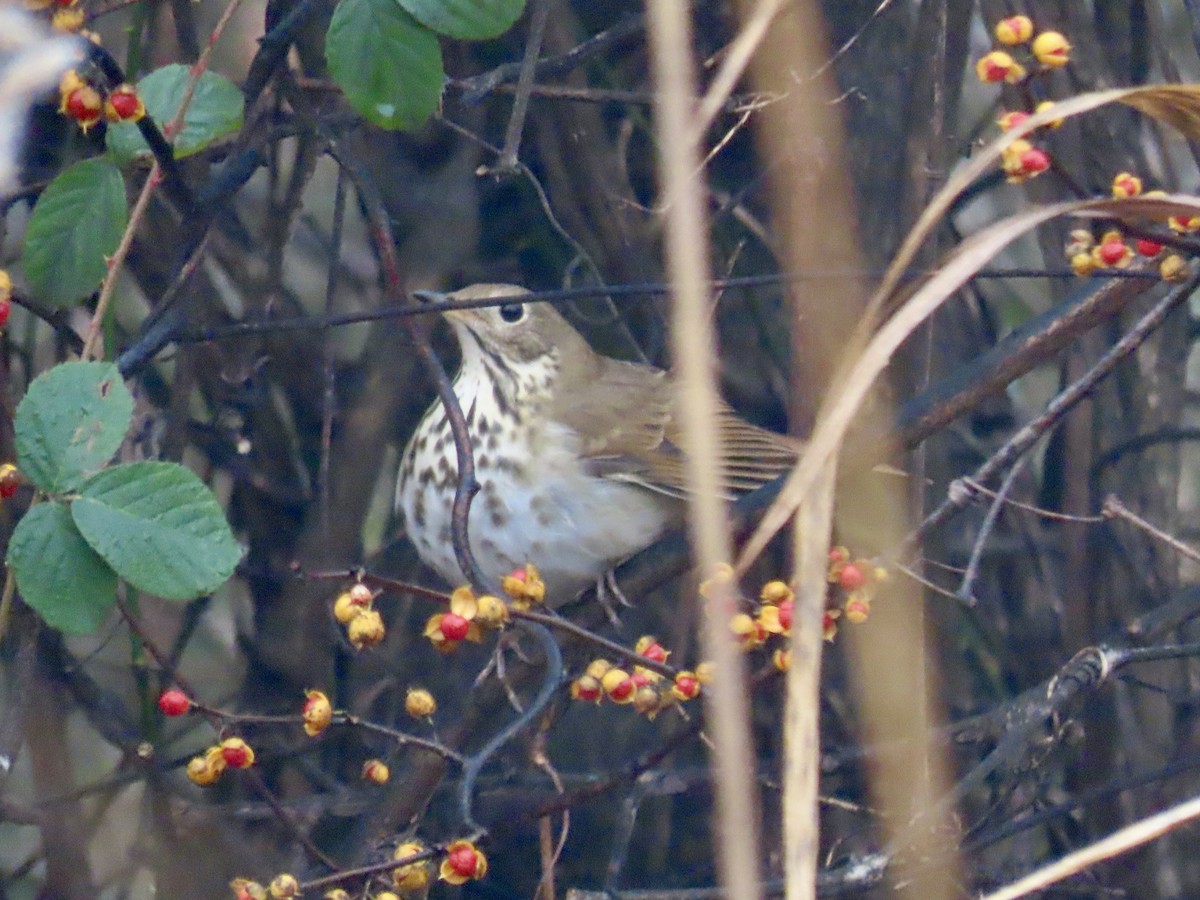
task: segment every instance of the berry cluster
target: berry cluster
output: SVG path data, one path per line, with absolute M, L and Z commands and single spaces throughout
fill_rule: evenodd
M 639 713 L 652 720 L 662 711 L 678 703 L 694 699 L 701 694 L 702 686 L 711 681 L 712 669 L 710 664 L 702 663 L 693 670 L 676 671 L 670 679 L 656 668 L 635 664 L 630 668 L 624 668 L 605 659 L 599 658 L 589 663 L 584 673 L 570 684 L 571 699 L 598 703 L 605 699 L 620 705 L 629 704 Z M 665 666 L 670 655 L 653 635 L 644 635 L 635 643 L 634 654 L 660 667 Z
M 1080 228 L 1071 231 L 1064 249 L 1064 254 L 1074 272 L 1081 277 L 1090 275 L 1100 270 L 1129 268 L 1139 257 L 1152 261 L 1157 261 L 1159 274 L 1164 281 L 1178 282 L 1188 275 L 1187 262 L 1178 253 L 1166 252 L 1162 242 L 1146 237 L 1138 237 L 1131 240 L 1118 228 L 1109 228 L 1097 238 L 1090 229 Z M 1111 189 L 1112 197 L 1119 198 L 1166 196 L 1162 191 L 1143 191 L 1143 180 L 1130 172 L 1120 172 L 1113 178 Z M 1173 232 L 1189 233 L 1200 229 L 1200 217 L 1170 216 L 1165 223 Z
M 1014 15 L 1001 20 L 994 29 L 994 38 L 1003 49 L 993 49 L 978 60 L 975 66 L 976 75 L 983 83 L 1020 85 L 1028 106 L 1025 111 L 1007 111 L 999 117 L 998 123 L 1002 130 L 1008 131 L 1021 125 L 1032 115 L 1053 107 L 1052 101 L 1033 102 L 1030 82 L 1033 75 L 1064 67 L 1070 60 L 1070 44 L 1059 31 L 1046 31 L 1036 34 L 1032 19 L 1023 15 Z M 1001 165 L 1010 183 L 1021 183 L 1046 171 L 1051 167 L 1051 158 L 1045 149 L 1021 137 L 1010 143 L 1002 153 Z M 1062 124 L 1060 120 L 1048 123 L 1047 128 L 1055 128 Z
M 146 115 L 146 109 L 135 87 L 127 83 L 119 85 L 102 94 L 102 87 L 85 80 L 76 69 L 70 69 L 62 76 L 59 86 L 60 112 L 77 123 L 85 134 L 102 119 L 114 123 L 137 122 Z
M 386 635 L 386 629 L 380 613 L 372 606 L 377 595 L 362 583 L 357 583 L 336 597 L 333 610 L 336 620 L 346 628 L 347 638 L 353 647 L 358 650 L 378 645 Z

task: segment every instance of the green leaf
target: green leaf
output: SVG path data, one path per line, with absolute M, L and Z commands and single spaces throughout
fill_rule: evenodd
M 326 37 L 326 53 L 330 72 L 355 110 L 376 125 L 390 130 L 419 128 L 438 107 L 444 80 L 440 48 L 436 36 L 397 5 L 396 0 L 342 0 L 335 9 Z
M 70 505 L 74 522 L 89 545 L 124 579 L 138 589 L 168 599 L 185 600 L 212 592 L 229 578 L 242 554 L 211 491 L 188 469 L 170 462 L 144 461 L 115 466 L 98 473 L 80 488 L 80 496 Z
M 457 39 L 478 40 L 495 37 L 507 31 L 521 15 L 525 5 L 525 0 L 398 0 L 399 4 L 421 23 L 434 31 Z
M 240 90 L 227 79 L 211 71 L 205 71 L 201 76 L 184 118 L 183 126 L 173 142 L 175 158 L 182 158 L 199 151 L 221 136 L 238 130 L 243 123 L 244 99 Z M 173 119 L 185 94 L 190 76 L 189 66 L 171 64 L 151 72 L 138 82 L 138 91 L 149 114 L 161 130 Z M 149 154 L 149 148 L 135 123 L 109 124 L 106 138 L 107 148 L 122 165 L 139 155 Z
M 32 506 L 17 525 L 8 547 L 7 561 L 15 576 L 18 588 L 26 603 L 40 614 L 47 624 L 68 633 L 82 634 L 95 632 L 103 623 L 115 601 L 116 574 L 86 543 L 73 523 L 71 514 L 64 504 L 51 501 Z
M 48 493 L 58 493 L 74 489 L 113 457 L 130 427 L 134 400 L 114 364 L 98 362 L 67 362 L 49 369 L 32 382 L 17 408 L 14 422 L 19 469 L 40 489 Z
M 24 249 L 24 267 L 35 295 L 44 302 L 61 307 L 69 306 L 95 292 L 107 271 L 106 258 L 116 250 L 127 223 L 126 193 L 122 175 L 109 160 L 94 158 L 75 163 L 56 177 L 37 200 L 27 228 Z

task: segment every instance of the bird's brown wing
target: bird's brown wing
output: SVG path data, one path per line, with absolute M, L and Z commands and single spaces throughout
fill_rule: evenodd
M 686 464 L 671 384 L 662 370 L 597 356 L 598 365 L 589 375 L 589 383 L 563 393 L 563 400 L 551 416 L 581 434 L 581 453 L 595 475 L 636 484 L 678 499 L 687 496 Z M 747 423 L 722 402 L 717 421 L 724 453 L 721 484 L 727 498 L 753 490 L 791 469 L 801 447 L 800 442 Z
M 562 374 L 554 406 L 546 412 L 549 418 L 567 425 L 580 436 L 580 453 L 586 459 L 599 461 L 647 455 L 662 444 L 666 427 L 671 416 L 671 391 L 664 371 L 648 366 L 625 362 L 593 354 L 588 361 L 590 365 Z
M 730 499 L 759 487 L 792 469 L 801 448 L 800 442 L 755 426 L 743 420 L 730 408 L 722 402 L 717 413 L 717 426 L 720 431 L 722 452 L 720 482 L 725 498 Z M 685 455 L 681 449 L 681 432 L 677 418 L 673 417 L 668 424 L 662 444 L 646 458 L 646 470 L 625 478 L 663 493 L 678 497 L 686 497 L 688 492 Z

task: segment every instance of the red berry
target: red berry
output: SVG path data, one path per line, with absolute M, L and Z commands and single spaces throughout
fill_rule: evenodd
M 794 604 L 794 600 L 783 600 L 778 605 L 779 624 L 785 629 L 790 630 L 792 625 Z
M 114 109 L 121 119 L 126 119 L 131 117 L 136 114 L 138 107 L 138 97 L 134 94 L 122 92 L 112 94 L 110 98 Z
M 5 499 L 10 499 L 15 495 L 19 488 L 21 483 L 21 476 L 19 471 L 16 466 L 10 463 L 0 465 L 0 498 Z
M 0 299 L 0 330 L 6 325 L 11 313 L 11 300 L 6 297 Z
M 598 700 L 601 695 L 601 686 L 598 680 L 589 676 L 583 676 L 575 681 L 572 686 L 572 695 L 574 699 L 587 702 L 593 702 Z
M 158 707 L 163 714 L 170 717 L 184 715 L 190 710 L 191 702 L 183 692 L 177 689 L 170 689 L 161 694 L 158 701 Z
M 244 768 L 248 767 L 250 758 L 249 749 L 244 745 L 239 745 L 235 746 L 222 746 L 222 755 L 226 763 L 233 768 Z
M 443 613 L 440 625 L 440 629 L 444 637 L 448 640 L 458 641 L 466 638 L 469 630 L 469 621 L 463 617 L 451 612 Z
M 852 591 L 860 588 L 866 584 L 866 575 L 858 565 L 854 563 L 848 563 L 842 569 L 839 575 L 839 584 L 841 588 L 847 591 Z
M 1021 167 L 1026 174 L 1036 174 L 1046 171 L 1050 165 L 1050 160 L 1046 152 L 1038 148 L 1034 147 L 1023 152 L 1020 157 Z
M 659 643 L 655 642 L 650 644 L 641 651 L 641 655 L 654 662 L 665 663 L 667 655 L 665 650 Z
M 102 103 L 99 93 L 88 84 L 71 91 L 65 102 L 65 110 L 67 115 L 82 125 L 90 125 L 99 120 Z
M 1099 256 L 1106 266 L 1113 266 L 1121 262 L 1126 256 L 1127 248 L 1123 241 L 1117 240 L 1110 240 L 1101 244 L 1098 250 Z
M 473 877 L 477 869 L 477 853 L 473 847 L 457 847 L 448 854 L 447 860 L 451 869 L 456 873 L 465 877 Z
M 1148 258 L 1152 258 L 1158 255 L 1163 249 L 1163 245 L 1155 241 L 1143 238 L 1139 238 L 1136 242 L 1136 248 L 1138 253 Z M 0 321 L 0 328 L 4 324 Z
M 700 682 L 693 676 L 686 673 L 680 673 L 676 678 L 674 683 L 677 693 L 685 699 L 693 699 L 700 694 Z

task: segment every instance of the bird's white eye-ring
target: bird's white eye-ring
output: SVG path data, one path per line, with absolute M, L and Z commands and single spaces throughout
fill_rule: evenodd
M 520 321 L 524 317 L 525 311 L 524 305 L 519 303 L 507 303 L 499 306 L 499 312 L 501 319 L 507 323 L 514 324 Z

